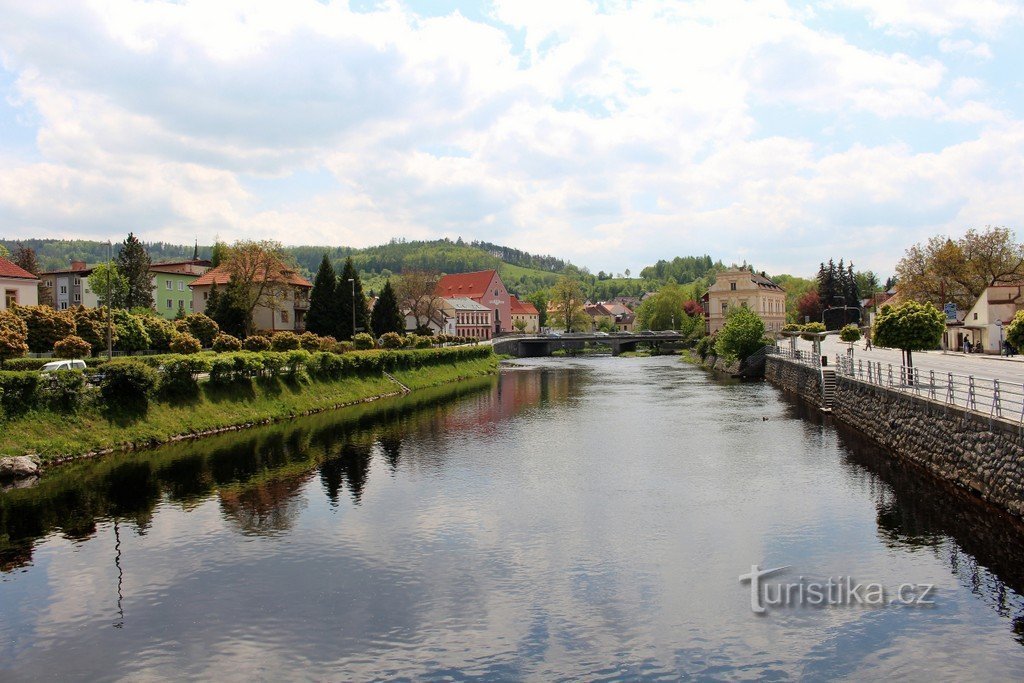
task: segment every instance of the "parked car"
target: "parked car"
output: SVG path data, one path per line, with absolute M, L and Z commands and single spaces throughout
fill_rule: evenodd
M 76 370 L 83 371 L 87 368 L 86 363 L 82 360 L 60 360 L 49 362 L 42 366 L 39 372 L 46 373 L 50 373 L 65 370 Z

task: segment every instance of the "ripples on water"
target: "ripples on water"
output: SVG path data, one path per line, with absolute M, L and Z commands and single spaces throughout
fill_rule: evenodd
M 519 679 L 796 678 L 967 677 L 1018 679 L 1024 674 L 1024 534 L 1019 523 L 907 470 L 846 432 L 825 424 L 766 385 L 719 382 L 673 358 L 546 359 L 490 379 L 281 425 L 62 468 L 30 489 L 0 493 L 0 678 L 137 678 L 141 677 Z M 905 582 L 937 584 L 934 608 L 778 609 L 758 618 L 749 610 L 749 588 L 736 580 L 753 565 L 788 566 L 807 577 L 851 576 L 893 587 Z

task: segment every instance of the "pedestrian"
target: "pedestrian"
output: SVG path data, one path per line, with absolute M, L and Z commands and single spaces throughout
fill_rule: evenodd
M 867 334 L 865 337 L 865 343 L 864 350 L 872 350 L 873 346 L 872 345 L 871 335 Z
M 965 339 L 964 344 L 964 351 L 966 354 L 970 354 L 972 350 L 972 345 L 969 339 Z

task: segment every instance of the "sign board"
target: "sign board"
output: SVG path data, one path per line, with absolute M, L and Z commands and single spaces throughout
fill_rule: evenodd
M 944 309 L 945 314 L 948 322 L 956 322 L 957 318 L 957 308 L 955 303 L 950 302 L 945 304 Z
M 995 321 L 995 325 L 1001 328 L 1003 326 L 1003 322 L 1000 318 Z

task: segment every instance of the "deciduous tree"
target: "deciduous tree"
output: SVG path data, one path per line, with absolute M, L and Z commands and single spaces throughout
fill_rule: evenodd
M 403 271 L 398 283 L 397 292 L 400 306 L 409 310 L 410 314 L 414 317 L 418 331 L 426 329 L 430 322 L 437 319 L 443 307 L 443 298 L 436 293 L 436 288 L 439 278 L 439 272 L 426 270 L 411 269 Z
M 570 332 L 588 329 L 591 323 L 591 318 L 585 312 L 585 298 L 583 290 L 578 279 L 567 276 L 562 276 L 557 280 L 550 293 L 550 304 L 552 308 L 550 316 L 551 325 Z
M 715 341 L 715 349 L 718 357 L 729 357 L 743 360 L 762 347 L 765 333 L 764 321 L 752 311 L 745 307 L 731 307 L 727 314 L 724 326 L 718 331 Z
M 108 305 L 112 308 L 126 308 L 127 298 L 129 286 L 127 278 L 123 275 L 115 263 L 109 264 L 103 263 L 94 267 L 88 279 L 89 288 L 97 295 L 99 306 L 104 307 Z
M 875 322 L 873 337 L 873 343 L 877 346 L 902 349 L 906 356 L 906 365 L 912 372 L 912 351 L 933 349 L 939 346 L 945 327 L 946 318 L 943 313 L 930 303 L 921 303 L 914 301 L 909 301 L 897 306 L 883 306 Z M 911 374 L 908 380 L 913 380 Z

